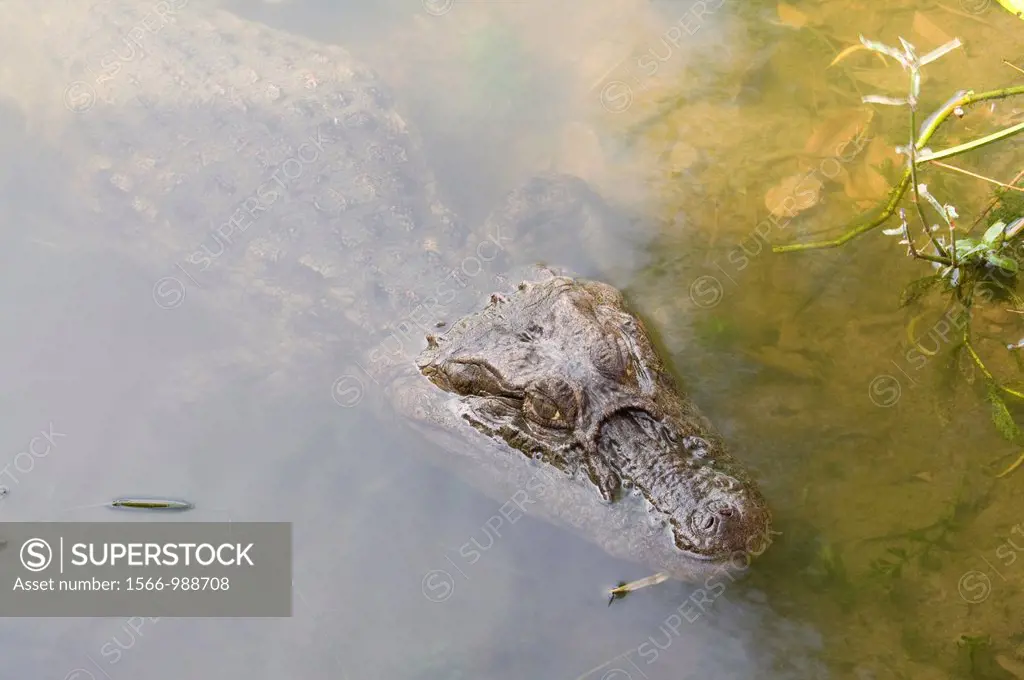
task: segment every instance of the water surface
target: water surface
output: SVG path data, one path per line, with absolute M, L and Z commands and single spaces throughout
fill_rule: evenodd
M 783 533 L 750 578 L 711 595 L 689 584 L 666 583 L 607 606 L 604 588 L 648 574 L 528 515 L 496 529 L 488 523 L 501 506 L 432 464 L 416 434 L 394 426 L 374 403 L 339 409 L 327 389 L 338 365 L 317 366 L 318 375 L 250 375 L 231 370 L 231 356 L 253 342 L 239 328 L 196 304 L 163 311 L 151 299 L 153 275 L 105 253 L 103 245 L 59 240 L 75 208 L 62 201 L 64 152 L 26 134 L 16 106 L 4 104 L 2 197 L 5 418 L 0 449 L 11 459 L 42 429 L 65 433 L 51 455 L 9 475 L 2 514 L 9 520 L 114 520 L 113 510 L 74 508 L 129 494 L 182 496 L 196 502 L 195 520 L 280 520 L 294 522 L 294 617 L 280 620 L 8 619 L 0 645 L 10 675 L 41 678 L 307 677 L 445 679 L 466 677 L 628 680 L 675 678 L 1009 678 L 993 655 L 1012 659 L 1021 641 L 1021 566 L 1011 531 L 1020 518 L 1021 475 L 994 479 L 1017 452 L 994 431 L 978 384 L 961 383 L 954 405 L 934 399 L 939 362 L 908 354 L 907 314 L 897 306 L 901 284 L 925 273 L 889 238 L 873 232 L 842 249 L 778 256 L 766 245 L 833 233 L 883 197 L 906 126 L 903 110 L 881 106 L 869 119 L 859 96 L 900 93 L 906 75 L 861 52 L 828 66 L 860 33 L 893 44 L 901 34 L 924 51 L 957 34 L 968 48 L 936 64 L 925 84 L 925 108 L 938 105 L 958 88 L 985 89 L 1022 81 L 1001 59 L 1019 62 L 1022 24 L 994 4 L 647 2 L 337 3 L 297 0 L 268 4 L 240 0 L 225 6 L 244 17 L 345 47 L 382 74 L 420 134 L 449 204 L 472 223 L 481 221 L 501 196 L 535 173 L 552 168 L 578 174 L 643 218 L 617 227 L 588 272 L 626 289 L 692 394 L 760 478 Z M 1020 103 L 970 115 L 946 138 L 951 145 L 1019 119 Z M 1020 168 L 1020 141 L 999 152 L 965 159 L 964 166 L 1008 180 Z M 989 198 L 982 182 L 930 179 L 966 212 Z M 773 206 L 811 186 L 814 200 L 796 215 L 769 220 Z M 918 327 L 921 341 L 943 343 L 936 306 Z M 865 150 L 838 162 L 834 150 L 854 129 Z M 1015 318 L 998 318 L 989 330 L 1013 342 L 1022 332 Z M 276 398 L 278 384 L 310 385 L 288 401 Z M 963 635 L 989 637 L 987 647 L 964 646 Z

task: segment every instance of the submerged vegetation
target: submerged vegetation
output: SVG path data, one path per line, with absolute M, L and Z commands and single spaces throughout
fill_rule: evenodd
M 750 44 L 722 66 L 702 61 L 680 75 L 666 73 L 624 118 L 627 137 L 638 155 L 657 158 L 650 184 L 664 189 L 663 257 L 649 285 L 678 291 L 689 286 L 692 330 L 716 359 L 726 358 L 743 377 L 717 391 L 735 413 L 732 386 L 740 383 L 750 410 L 737 407 L 754 429 L 773 429 L 762 467 L 788 498 L 777 510 L 786 535 L 752 576 L 757 587 L 801 592 L 789 611 L 835 622 L 827 657 L 843 677 L 1006 678 L 1006 664 L 1024 663 L 1019 612 L 1024 551 L 1009 527 L 1018 521 L 1024 464 L 1014 465 L 1024 446 L 1022 356 L 1019 324 L 1024 302 L 1016 284 L 1024 257 L 1024 175 L 1021 160 L 1023 75 L 1002 61 L 1016 46 L 1011 33 L 957 21 L 955 12 L 919 6 L 875 8 L 851 23 L 847 6 L 780 3 L 750 12 L 778 23 L 745 29 Z M 885 405 L 865 398 L 865 385 L 888 372 L 895 376 L 894 398 Z M 909 41 L 891 47 L 857 37 L 891 32 L 928 47 L 919 53 Z M 714 296 L 694 296 L 693 264 L 704 264 L 699 281 L 716 284 Z M 700 89 L 700 75 L 717 67 L 726 73 L 726 85 Z M 985 50 L 961 49 L 958 35 Z M 1012 445 L 1000 444 L 988 416 Z
M 736 8 L 747 21 L 725 26 L 721 49 L 687 64 L 666 59 L 655 76 L 635 83 L 632 108 L 609 119 L 627 152 L 621 156 L 648 162 L 639 171 L 656 194 L 660 228 L 653 263 L 635 285 L 684 375 L 702 375 L 705 402 L 743 423 L 736 441 L 757 455 L 785 535 L 750 577 L 785 614 L 814 619 L 826 633 L 828 666 L 841 678 L 1005 678 L 1024 662 L 1022 600 L 1024 465 L 1013 467 L 1023 448 L 1023 352 L 1008 349 L 1024 336 L 1017 279 L 1024 255 L 1022 134 L 1024 78 L 1019 36 L 1024 24 L 992 4 L 992 11 L 965 17 L 964 5 L 768 2 Z M 868 48 L 858 34 L 895 44 L 899 58 L 929 59 L 910 106 L 912 70 L 888 53 Z M 959 37 L 966 46 L 926 55 Z M 884 395 L 871 392 L 880 379 L 891 390 Z M 675 334 L 700 346 L 696 353 Z
M 962 368 L 961 355 L 982 374 L 994 425 L 1003 437 L 1016 445 L 1024 445 L 1024 435 L 1012 416 L 1005 398 L 1024 401 L 1024 388 L 998 379 L 986 365 L 972 343 L 972 317 L 977 305 L 1002 305 L 1011 313 L 1024 314 L 1024 299 L 1016 293 L 1017 281 L 1024 255 L 1024 168 L 1006 183 L 940 161 L 1008 140 L 1024 130 L 1023 121 L 981 137 L 937 152 L 926 146 L 942 125 L 953 117 L 964 118 L 966 108 L 985 102 L 1024 94 L 1024 86 L 1009 87 L 978 93 L 968 90 L 958 91 L 918 126 L 922 67 L 963 46 L 958 38 L 920 57 L 913 45 L 900 37 L 901 49 L 862 38 L 859 47 L 894 59 L 908 73 L 910 82 L 907 94 L 899 98 L 886 95 L 864 95 L 863 102 L 908 108 L 909 114 L 908 142 L 895 149 L 906 160 L 902 176 L 877 214 L 832 240 L 772 246 L 775 253 L 837 247 L 898 217 L 898 225 L 882 232 L 899 238 L 909 257 L 929 264 L 934 272 L 911 282 L 902 292 L 901 307 L 919 304 L 926 296 L 937 294 L 948 297 L 942 318 L 951 319 L 961 335 L 952 343 L 950 363 Z M 997 186 L 994 197 L 968 227 L 954 204 L 942 202 L 929 190 L 921 175 L 934 168 L 961 173 Z M 922 354 L 935 355 L 915 341 L 913 329 L 924 313 L 919 313 L 908 322 L 908 339 Z M 1024 340 L 1017 338 L 1003 343 L 1008 353 L 1024 349 Z M 1024 463 L 1024 452 L 997 476 L 1005 477 Z M 903 204 L 909 189 L 910 206 Z

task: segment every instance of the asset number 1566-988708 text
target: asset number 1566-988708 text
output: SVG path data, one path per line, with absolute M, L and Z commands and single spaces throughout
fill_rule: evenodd
M 228 577 L 173 577 L 166 580 L 161 577 L 155 578 L 134 577 L 125 579 L 125 588 L 129 591 L 161 591 L 166 589 L 174 591 L 200 591 L 204 590 L 213 591 L 224 591 L 229 590 L 230 582 Z

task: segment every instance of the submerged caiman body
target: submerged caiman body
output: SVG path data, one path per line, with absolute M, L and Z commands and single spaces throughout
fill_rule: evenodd
M 453 470 L 499 500 L 519 499 L 526 511 L 571 528 L 615 555 L 688 579 L 729 563 L 741 568 L 767 545 L 771 518 L 756 486 L 663 368 L 641 324 L 612 287 L 537 270 L 522 285 L 513 267 L 530 259 L 522 244 L 601 230 L 613 213 L 579 179 L 555 175 L 537 177 L 510 194 L 480 229 L 470 230 L 442 204 L 419 145 L 378 78 L 344 51 L 177 0 L 151 2 L 10 0 L 2 3 L 0 95 L 23 119 L 27 136 L 61 159 L 51 214 L 61 215 L 44 237 L 62 247 L 119 253 L 153 275 L 152 303 L 169 310 L 192 304 L 218 311 L 252 341 L 198 367 L 208 381 L 232 367 L 282 376 L 288 390 L 322 390 L 347 407 L 374 389 L 388 397 L 396 410 L 443 444 L 443 459 Z M 288 377 L 318 375 L 323 384 L 289 383 Z M 443 334 L 435 325 L 466 316 Z M 324 376 L 322 366 L 349 366 Z M 340 354 L 362 348 L 353 362 Z

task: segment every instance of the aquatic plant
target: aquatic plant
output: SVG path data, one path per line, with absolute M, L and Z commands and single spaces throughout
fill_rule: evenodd
M 862 97 L 862 102 L 908 108 L 908 143 L 895 148 L 905 159 L 905 170 L 878 213 L 832 240 L 772 246 L 775 253 L 839 247 L 898 216 L 899 225 L 881 232 L 899 238 L 909 257 L 929 263 L 935 271 L 908 284 L 901 297 L 901 306 L 908 306 L 935 292 L 950 296 L 945 315 L 955 307 L 954 316 L 963 320 L 962 336 L 951 350 L 957 360 L 963 352 L 984 377 L 994 425 L 1003 437 L 1016 444 L 1024 444 L 1024 435 L 1013 419 L 1004 397 L 1024 400 L 1024 391 L 999 381 L 986 366 L 972 344 L 971 313 L 976 303 L 1009 302 L 1012 312 L 1024 314 L 1024 299 L 1016 293 L 1017 276 L 1024 253 L 1024 190 L 1018 185 L 1024 177 L 1023 169 L 1007 184 L 939 161 L 1007 140 L 1024 130 L 1024 121 L 980 138 L 936 152 L 926 146 L 942 124 L 953 116 L 959 119 L 970 105 L 1024 94 L 1024 85 L 978 93 L 968 90 L 958 91 L 918 126 L 922 68 L 962 46 L 959 37 L 920 57 L 913 45 L 900 37 L 900 49 L 861 37 L 861 48 L 895 59 L 910 76 L 906 96 L 870 95 Z M 937 199 L 918 175 L 934 167 L 960 172 L 999 186 L 991 202 L 967 228 L 954 204 Z M 998 476 L 1002 478 L 1024 464 L 1024 453 Z M 920 314 L 908 324 L 908 338 L 924 353 L 933 355 L 915 342 L 912 329 Z M 1024 350 L 1024 339 L 1005 345 L 1008 351 Z M 973 232 L 987 217 L 989 222 L 980 236 Z M 910 208 L 900 205 L 910 188 Z

